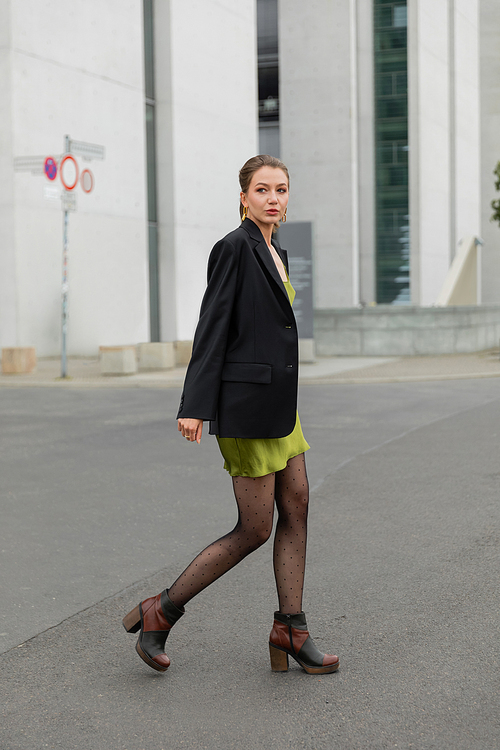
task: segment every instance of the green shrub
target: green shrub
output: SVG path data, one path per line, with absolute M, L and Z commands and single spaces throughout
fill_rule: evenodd
M 496 199 L 491 202 L 491 207 L 495 210 L 491 217 L 491 221 L 496 221 L 500 224 L 500 199 Z M 495 186 L 497 191 L 500 191 L 500 163 L 499 161 L 494 171 L 496 178 Z

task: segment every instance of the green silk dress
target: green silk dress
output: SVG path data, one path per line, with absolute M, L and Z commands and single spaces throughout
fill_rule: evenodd
M 279 438 L 250 439 L 244 438 L 223 438 L 216 436 L 224 461 L 224 467 L 231 476 L 258 477 L 282 470 L 286 467 L 288 460 L 308 450 L 309 446 L 303 435 L 299 417 L 297 412 L 296 423 L 293 431 L 287 436 Z M 291 304 L 293 304 L 295 293 L 290 281 L 283 282 Z

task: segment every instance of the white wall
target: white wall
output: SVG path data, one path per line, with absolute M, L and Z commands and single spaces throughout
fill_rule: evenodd
M 15 245 L 14 201 L 14 175 L 12 167 L 12 137 L 11 104 L 12 89 L 11 82 L 12 75 L 11 68 L 12 59 L 11 48 L 10 2 L 6 1 L 2 5 L 0 12 L 0 172 L 1 176 L 0 185 L 0 347 L 16 344 L 17 338 L 18 316 L 17 301 L 17 279 Z
M 359 296 L 354 289 L 353 300 L 367 304 L 372 303 L 376 298 L 375 285 L 375 140 L 374 121 L 375 113 L 373 83 L 374 79 L 373 16 L 373 0 L 351 0 L 356 12 L 356 24 L 357 68 L 356 72 L 357 86 L 357 168 L 355 172 L 358 192 L 359 270 Z
M 313 237 L 315 308 L 351 306 L 354 298 L 352 188 L 352 138 L 350 114 L 353 93 L 350 78 L 350 9 L 347 0 L 319 0 L 313 3 L 305 3 L 300 0 L 279 0 L 280 111 L 281 156 L 291 172 L 291 189 L 288 216 L 291 221 L 313 221 Z
M 481 87 L 481 128 L 482 142 L 481 167 L 482 203 L 482 218 L 481 235 L 485 242 L 482 254 L 482 300 L 484 304 L 500 304 L 500 226 L 489 221 L 492 214 L 491 201 L 500 197 L 500 193 L 495 191 L 495 178 L 492 172 L 500 158 L 500 5 L 497 0 L 481 0 L 480 37 Z
M 258 152 L 256 31 L 256 0 L 241 0 L 237 3 L 227 0 L 173 0 L 155 3 L 155 56 L 157 123 L 161 340 L 192 339 L 206 282 L 206 267 L 208 255 L 215 242 L 240 224 L 238 171 L 245 161 Z
M 411 286 L 413 303 L 428 305 L 435 301 L 447 272 L 450 260 L 450 225 L 449 221 L 450 169 L 449 135 L 450 117 L 448 56 L 449 32 L 447 0 L 419 0 L 415 14 L 410 14 L 408 27 L 409 43 L 409 75 L 411 84 L 409 94 L 410 194 L 411 260 Z M 417 278 L 415 260 L 417 253 L 419 257 Z
M 410 4 L 409 27 L 409 110 L 411 265 L 412 303 L 423 305 L 434 304 L 444 281 L 458 242 L 463 235 L 479 234 L 479 143 L 478 15 L 477 0 L 428 0 L 419 0 L 418 4 Z
M 65 133 L 76 139 L 102 144 L 106 147 L 106 161 L 88 164 L 79 159 L 81 167 L 91 167 L 96 179 L 95 191 L 87 196 L 77 187 L 78 213 L 70 215 L 69 242 L 69 354 L 95 354 L 100 344 L 120 344 L 148 340 L 147 254 L 145 216 L 145 174 L 142 0 L 73 0 L 69 6 L 64 0 L 17 0 L 11 6 L 9 52 L 11 58 L 10 83 L 12 136 L 10 160 L 13 156 L 62 154 Z M 13 178 L 15 187 L 15 252 L 17 271 L 17 327 L 1 323 L 2 345 L 34 345 L 41 356 L 60 353 L 60 302 L 62 235 L 62 213 L 59 204 L 45 201 L 42 190 L 48 183 L 46 177 L 17 172 Z M 11 309 L 7 314 L 8 322 L 15 317 Z
M 455 242 L 472 234 L 480 234 L 481 191 L 480 186 L 480 103 L 479 70 L 479 0 L 454 0 L 454 20 L 455 42 L 454 46 L 455 120 Z

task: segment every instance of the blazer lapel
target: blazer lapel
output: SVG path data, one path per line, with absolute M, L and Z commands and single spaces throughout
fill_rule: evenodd
M 258 227 L 249 219 L 245 219 L 242 225 L 244 229 L 248 232 L 251 238 L 256 241 L 255 250 L 265 268 L 274 282 L 279 291 L 284 295 L 288 306 L 290 306 L 288 295 L 280 276 L 274 260 L 268 247 Z M 276 248 L 281 259 L 281 248 Z

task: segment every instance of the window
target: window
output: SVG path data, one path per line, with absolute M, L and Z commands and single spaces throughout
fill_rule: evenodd
M 160 341 L 159 315 L 158 245 L 157 206 L 156 182 L 155 112 L 154 69 L 153 20 L 153 0 L 143 0 L 144 26 L 145 78 L 145 89 L 146 99 L 145 108 L 146 130 L 146 147 L 148 222 L 149 252 L 150 320 L 150 333 L 151 341 Z
M 259 111 L 259 152 L 279 157 L 279 78 L 278 55 L 278 5 L 277 0 L 257 0 L 258 83 Z
M 407 3 L 374 0 L 375 97 L 376 189 L 376 298 L 378 303 L 405 304 L 410 303 L 410 281 L 409 268 L 410 254 L 408 172 L 408 113 L 407 90 Z

